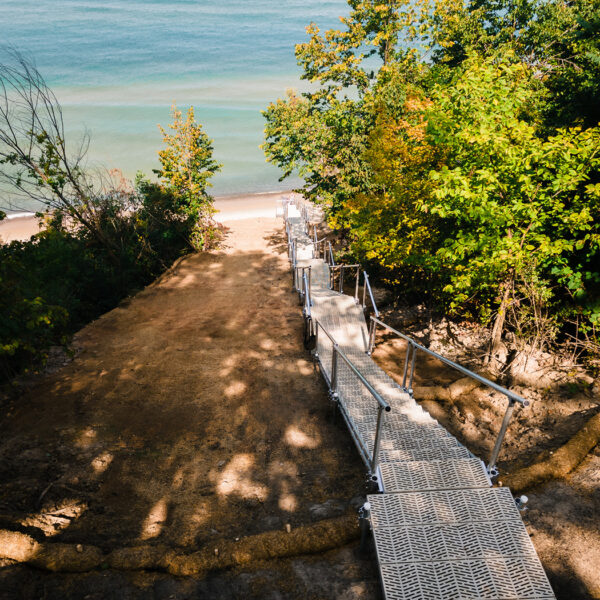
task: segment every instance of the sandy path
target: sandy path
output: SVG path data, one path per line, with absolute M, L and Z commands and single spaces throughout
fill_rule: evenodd
M 363 490 L 364 469 L 343 426 L 332 422 L 324 388 L 301 344 L 301 314 L 291 287 L 281 222 L 271 218 L 230 221 L 226 249 L 212 254 L 188 256 L 154 285 L 82 330 L 75 338 L 81 350 L 75 360 L 13 404 L 0 428 L 0 477 L 5 484 L 0 499 L 4 518 L 58 541 L 96 544 L 105 549 L 145 542 L 196 549 L 215 540 L 308 523 L 348 511 L 350 500 Z M 306 582 L 298 587 L 298 597 L 306 597 Z M 378 593 L 376 581 L 369 594 Z

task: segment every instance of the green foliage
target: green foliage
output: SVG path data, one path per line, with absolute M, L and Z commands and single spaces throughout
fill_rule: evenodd
M 333 100 L 328 110 L 312 109 L 310 101 L 290 93 L 287 100 L 271 104 L 265 113 L 268 122 L 266 130 L 267 142 L 264 147 L 268 160 L 284 168 L 284 177 L 296 170 L 305 178 L 306 184 L 304 191 L 306 195 L 328 205 L 334 210 L 353 194 L 361 190 L 366 180 L 365 171 L 369 168 L 361 156 L 366 148 L 365 134 L 369 128 L 371 116 L 361 110 L 361 106 L 350 100 Z
M 14 375 L 22 366 L 35 360 L 39 361 L 45 358 L 47 349 L 53 344 L 65 342 L 65 326 L 67 319 L 67 311 L 60 306 L 49 304 L 40 296 L 27 292 L 27 282 L 23 279 L 27 274 L 19 255 L 25 245 L 15 242 L 9 246 L 0 246 L 0 326 L 0 380 L 7 379 Z
M 301 192 L 326 206 L 330 224 L 347 239 L 351 254 L 378 267 L 383 279 L 419 296 L 425 295 L 446 309 L 487 322 L 494 318 L 496 335 L 507 325 L 523 336 L 543 343 L 568 330 L 568 324 L 575 321 L 580 331 L 594 333 L 600 323 L 600 277 L 596 266 L 600 261 L 600 62 L 598 0 L 495 1 L 425 0 L 408 5 L 400 2 L 349 2 L 350 15 L 342 19 L 343 29 L 321 33 L 313 23 L 307 30 L 310 40 L 295 49 L 306 79 L 319 87 L 302 98 L 292 95 L 269 106 L 264 114 L 267 122 L 264 148 L 267 158 L 284 169 L 284 177 L 296 170 L 307 182 Z
M 188 111 L 186 120 L 173 106 L 172 136 L 161 129 L 167 147 L 159 152 L 161 183 L 152 183 L 139 174 L 134 188 L 116 170 L 95 181 L 80 167 L 86 148 L 72 158 L 64 142 L 62 112 L 55 97 L 35 68 L 18 54 L 13 54 L 15 66 L 0 64 L 0 175 L 13 193 L 21 193 L 45 205 L 46 228 L 29 241 L 0 245 L 0 380 L 8 380 L 18 373 L 44 362 L 50 346 L 65 344 L 73 331 L 115 306 L 122 298 L 146 285 L 180 256 L 191 249 L 206 249 L 217 241 L 219 230 L 213 220 L 212 198 L 207 193 L 208 181 L 220 167 L 213 159 L 211 142 L 194 119 L 193 107 Z M 6 216 L 0 211 L 0 221 Z
M 499 294 L 498 290 L 533 268 L 540 285 L 565 288 L 575 298 L 582 298 L 599 282 L 596 273 L 578 270 L 577 265 L 592 264 L 598 257 L 600 236 L 599 187 L 593 181 L 600 168 L 600 128 L 562 130 L 548 138 L 538 137 L 530 109 L 535 91 L 529 68 L 519 62 L 511 63 L 510 58 L 482 61 L 475 57 L 466 59 L 451 85 L 433 89 L 433 106 L 429 112 L 428 136 L 432 143 L 446 149 L 446 165 L 430 174 L 436 188 L 430 199 L 420 206 L 444 220 L 450 236 L 441 240 L 436 254 L 439 268 L 450 274 L 450 282 L 443 288 L 453 308 L 475 303 L 484 317 L 489 315 Z
M 178 197 L 162 186 L 138 178 L 136 190 L 113 192 L 95 200 L 95 227 L 109 244 L 100 243 L 96 235 L 82 227 L 68 227 L 61 213 L 55 212 L 44 230 L 29 241 L 0 245 L 0 379 L 8 379 L 23 370 L 44 361 L 50 346 L 65 344 L 71 334 L 86 323 L 112 308 L 123 298 L 147 285 L 177 258 L 189 250 L 188 241 L 194 226 L 193 218 L 181 215 Z
M 202 250 L 211 246 L 217 238 L 216 227 L 212 217 L 215 212 L 212 197 L 206 192 L 210 184 L 209 179 L 223 167 L 212 158 L 213 151 L 212 142 L 204 132 L 201 125 L 195 121 L 193 107 L 190 107 L 184 121 L 181 113 L 174 104 L 172 108 L 173 123 L 168 126 L 174 132 L 170 134 L 159 126 L 166 148 L 158 152 L 162 169 L 154 171 L 177 204 L 171 209 L 195 222 L 188 240 L 194 249 Z
M 549 2 L 542 5 L 528 35 L 531 47 L 543 49 L 538 51 L 540 64 L 544 71 L 544 83 L 549 93 L 544 112 L 546 126 L 552 129 L 556 127 L 578 125 L 585 128 L 597 126 L 600 121 L 600 0 L 576 0 L 571 2 Z

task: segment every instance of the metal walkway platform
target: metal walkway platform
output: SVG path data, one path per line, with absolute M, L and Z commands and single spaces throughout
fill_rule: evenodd
M 493 488 L 486 466 L 419 406 L 409 393 L 388 376 L 368 355 L 372 343 L 362 307 L 358 302 L 358 271 L 355 298 L 333 290 L 333 265 L 319 257 L 316 231 L 312 239 L 307 232 L 308 221 L 316 221 L 312 204 L 300 202 L 285 204 L 284 213 L 295 288 L 301 295 L 308 332 L 315 338 L 315 358 L 372 478 L 382 493 L 369 495 L 365 507 L 373 534 L 385 598 L 397 600 L 483 599 L 487 600 L 552 599 L 554 594 L 521 519 L 519 510 L 508 488 Z

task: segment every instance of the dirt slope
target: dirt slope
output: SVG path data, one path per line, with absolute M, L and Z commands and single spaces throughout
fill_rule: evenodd
M 223 251 L 185 258 L 153 286 L 85 328 L 75 338 L 80 351 L 72 363 L 42 381 L 11 406 L 0 425 L 0 524 L 61 542 L 95 544 L 105 550 L 143 542 L 195 549 L 217 540 L 299 525 L 344 513 L 363 488 L 364 469 L 344 428 L 330 421 L 326 393 L 301 344 L 301 315 L 293 294 L 281 226 L 275 219 L 262 218 L 230 222 L 231 230 Z M 378 588 L 371 563 L 355 563 L 347 555 L 332 597 L 375 597 Z M 15 590 L 25 580 L 41 578 L 27 569 L 11 567 L 0 576 L 0 589 Z M 273 597 L 310 597 L 317 578 L 300 576 L 303 566 L 294 577 L 301 577 L 288 593 Z M 256 589 L 256 597 L 266 597 L 279 586 L 273 572 Z M 68 593 L 58 585 L 56 596 L 86 597 L 78 586 Z M 31 597 L 37 597 L 40 587 L 35 583 Z

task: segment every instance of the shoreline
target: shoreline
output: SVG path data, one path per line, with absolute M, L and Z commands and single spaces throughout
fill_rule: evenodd
M 289 196 L 294 193 L 290 190 L 285 191 L 256 192 L 218 196 L 214 197 L 214 206 L 219 211 L 214 217 L 220 223 L 250 218 L 274 217 L 278 200 L 283 197 Z M 8 243 L 14 241 L 25 241 L 40 231 L 38 220 L 33 212 L 21 212 L 7 215 L 6 219 L 0 222 L 0 243 Z

